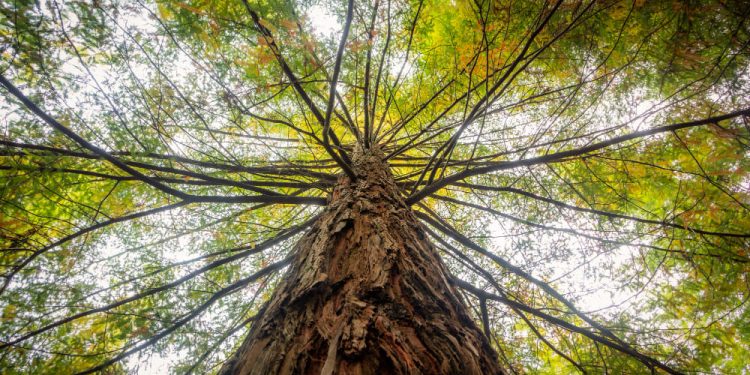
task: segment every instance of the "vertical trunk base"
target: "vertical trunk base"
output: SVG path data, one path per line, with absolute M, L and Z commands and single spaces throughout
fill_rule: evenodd
M 447 278 L 447 271 L 410 208 L 404 202 L 385 163 L 377 152 L 357 153 L 354 157 L 353 168 L 358 178 L 354 184 L 342 176 L 323 215 L 295 247 L 296 257 L 288 274 L 281 283 L 237 353 L 220 371 L 224 374 L 501 374 L 500 369 L 494 353 Z

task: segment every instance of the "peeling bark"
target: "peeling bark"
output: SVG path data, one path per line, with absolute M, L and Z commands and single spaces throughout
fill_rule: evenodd
M 401 196 L 390 172 L 378 151 L 355 152 L 352 166 L 357 179 L 353 184 L 345 175 L 339 179 L 325 212 L 295 247 L 296 256 L 290 269 L 238 351 L 220 371 L 224 375 L 273 374 L 502 374 L 492 348 L 467 312 L 462 300 L 448 280 L 448 272 L 412 211 Z

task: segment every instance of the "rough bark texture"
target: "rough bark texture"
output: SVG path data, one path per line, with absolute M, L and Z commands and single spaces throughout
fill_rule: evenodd
M 354 183 L 344 176 L 339 180 L 324 214 L 295 247 L 296 256 L 288 274 L 278 288 L 237 353 L 222 369 L 221 374 L 495 374 L 501 373 L 494 353 L 447 278 L 447 271 L 414 215 L 399 194 L 391 174 L 377 151 L 355 152 L 353 166 L 358 180 Z

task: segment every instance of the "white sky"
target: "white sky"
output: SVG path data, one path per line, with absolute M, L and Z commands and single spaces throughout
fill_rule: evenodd
M 335 15 L 331 14 L 326 8 L 318 4 L 311 6 L 306 14 L 312 27 L 317 35 L 326 38 L 339 35 L 343 26 L 338 21 Z

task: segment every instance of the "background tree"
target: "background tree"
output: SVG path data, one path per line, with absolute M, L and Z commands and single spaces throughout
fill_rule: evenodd
M 495 0 L 253 1 L 11 1 L 0 2 L 1 99 L 0 178 L 0 312 L 0 367 L 3 373 L 124 373 L 150 358 L 167 358 L 174 372 L 217 372 L 238 349 L 275 290 L 284 291 L 297 240 L 320 233 L 320 218 L 338 202 L 332 191 L 359 179 L 355 156 L 376 148 L 388 165 L 397 193 L 423 223 L 415 231 L 428 234 L 473 320 L 497 354 L 500 367 L 507 373 L 602 372 L 606 373 L 691 372 L 734 373 L 750 370 L 750 292 L 748 286 L 750 95 L 748 3 L 741 1 L 515 1 Z

